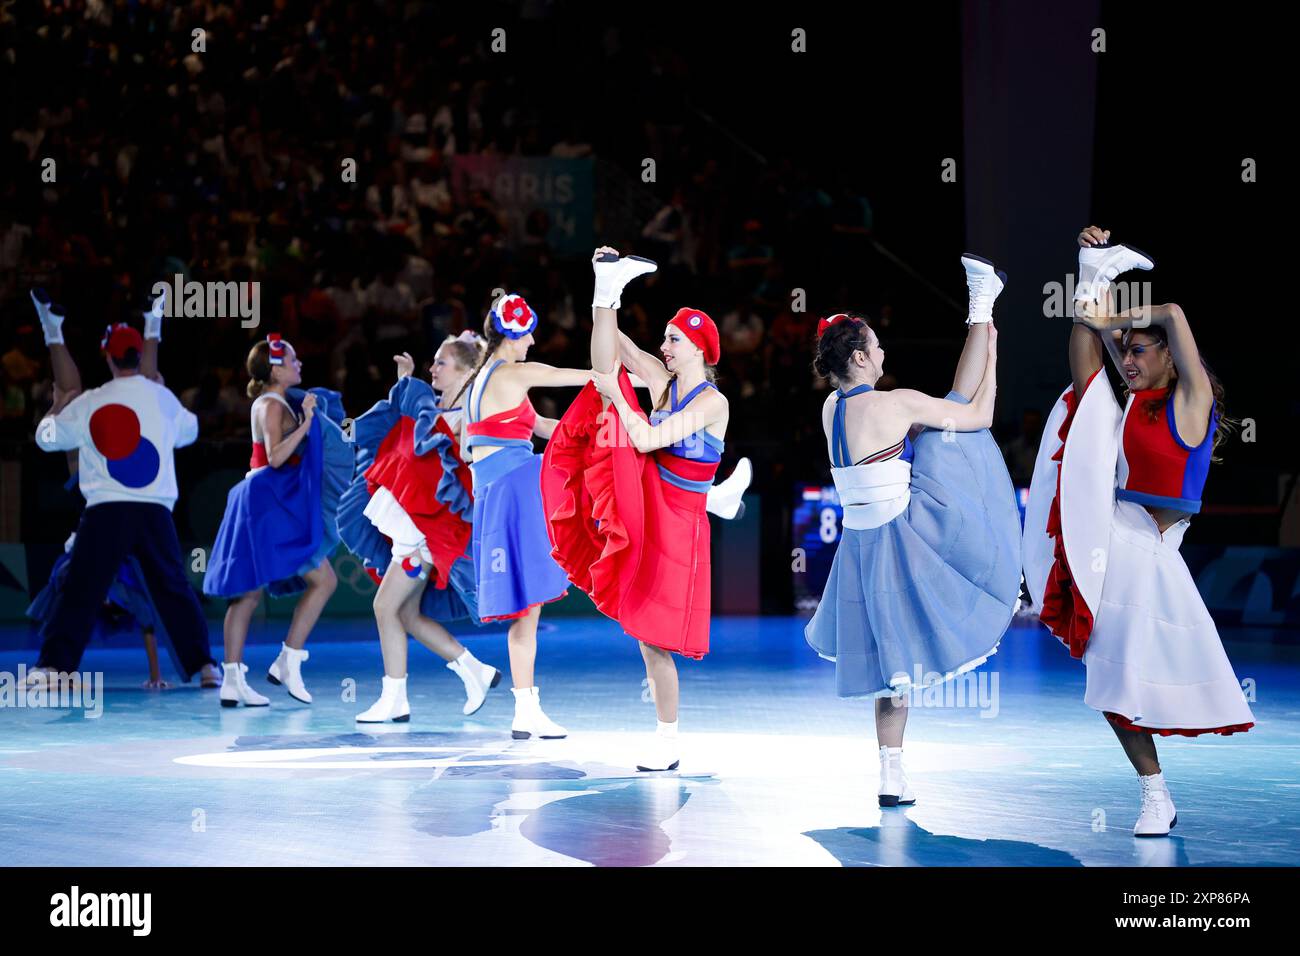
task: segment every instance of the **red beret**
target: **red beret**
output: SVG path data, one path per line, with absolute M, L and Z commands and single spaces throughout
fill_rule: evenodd
M 702 350 L 706 364 L 715 366 L 720 358 L 720 339 L 718 330 L 712 319 L 700 309 L 681 308 L 669 322 L 676 326 L 698 347 Z

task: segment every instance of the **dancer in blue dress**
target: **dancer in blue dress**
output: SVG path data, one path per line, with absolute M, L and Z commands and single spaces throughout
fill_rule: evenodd
M 1016 606 L 1020 579 L 1018 510 L 1004 461 L 988 429 L 992 421 L 996 383 L 996 331 L 992 325 L 992 307 L 1005 279 L 985 260 L 968 255 L 962 258 L 970 292 L 969 330 L 951 391 L 942 399 L 903 389 L 884 391 L 873 388 L 883 373 L 884 352 L 864 317 L 840 314 L 819 323 L 816 369 L 837 387 L 822 409 L 835 485 L 844 511 L 843 533 L 818 610 L 804 632 L 818 654 L 836 663 L 837 690 L 841 697 L 874 698 L 881 767 L 880 806 L 893 806 L 916 801 L 902 767 L 902 740 L 908 712 L 905 693 L 946 681 L 979 665 L 995 652 Z
M 290 695 L 304 704 L 312 701 L 301 677 L 301 664 L 309 658 L 304 644 L 337 583 L 329 558 L 339 541 L 335 517 L 340 496 L 352 478 L 353 454 L 336 423 L 343 418 L 338 393 L 318 388 L 304 393 L 295 388 L 301 381 L 301 365 L 292 346 L 274 334 L 254 346 L 247 359 L 253 443 L 249 474 L 231 489 L 204 579 L 204 593 L 229 599 L 224 628 L 225 659 L 221 706 L 267 706 L 269 699 L 247 687 L 243 650 L 251 618 L 265 589 L 274 597 L 300 593 L 288 633 L 267 675 L 271 683 L 285 686 Z
M 540 705 L 540 691 L 534 680 L 538 625 L 542 606 L 566 596 L 568 578 L 552 557 L 540 485 L 542 456 L 533 452 L 532 437 L 550 438 L 557 421 L 538 415 L 529 398 L 530 388 L 583 386 L 591 379 L 591 370 L 565 369 L 526 360 L 539 317 L 521 296 L 509 293 L 496 301 L 484 323 L 485 353 L 463 389 L 465 440 L 460 447 L 469 454 L 473 481 L 472 550 L 477 582 L 478 612 L 482 621 L 509 621 L 508 646 L 516 708 L 511 730 L 513 739 L 557 739 L 567 736 L 567 730 L 548 717 Z M 460 394 L 451 404 L 460 405 Z

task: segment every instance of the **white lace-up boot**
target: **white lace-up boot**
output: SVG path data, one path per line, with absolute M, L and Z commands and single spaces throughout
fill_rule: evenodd
M 992 311 L 994 302 L 1006 284 L 1006 273 L 996 270 L 991 261 L 967 252 L 960 259 L 966 273 L 969 298 L 967 325 L 988 323 L 992 321 Z
M 241 662 L 223 662 L 223 680 L 220 691 L 220 703 L 222 707 L 235 707 L 241 704 L 252 707 L 269 706 L 269 699 L 254 691 L 249 687 L 245 676 L 248 670 L 247 665 Z
M 1176 811 L 1162 773 L 1158 773 L 1139 777 L 1141 792 L 1141 812 L 1134 829 L 1134 836 L 1139 837 L 1154 837 L 1167 835 L 1177 822 Z
M 879 750 L 880 754 L 880 786 L 878 794 L 879 806 L 886 807 L 915 804 L 915 798 L 902 765 L 902 748 L 892 748 L 881 746 Z
M 1135 269 L 1147 271 L 1154 268 L 1154 261 L 1148 256 L 1130 246 L 1120 244 L 1079 248 L 1078 269 L 1074 298 L 1075 303 L 1090 302 L 1104 304 L 1109 286 L 1119 274 Z
M 651 260 L 635 256 L 626 256 L 620 257 L 611 253 L 602 253 L 592 262 L 595 275 L 595 289 L 593 299 L 593 307 L 617 309 L 621 306 L 621 293 L 627 284 L 638 276 L 657 271 L 657 264 Z

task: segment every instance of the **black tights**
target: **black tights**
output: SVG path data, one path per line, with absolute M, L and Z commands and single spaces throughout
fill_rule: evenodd
M 875 711 L 878 746 L 896 748 L 901 747 L 908 714 L 907 696 L 877 698 L 875 702 Z
M 1148 776 L 1161 772 L 1153 734 L 1123 728 L 1108 719 L 1107 721 L 1113 729 L 1132 765 L 1140 776 Z

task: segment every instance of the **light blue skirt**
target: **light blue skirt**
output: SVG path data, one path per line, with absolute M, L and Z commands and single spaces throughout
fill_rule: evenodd
M 506 447 L 471 465 L 474 478 L 472 549 L 477 582 L 478 613 L 484 622 L 520 618 L 533 606 L 557 600 L 567 593 L 568 577 L 551 555 L 551 544 L 543 510 L 540 486 L 541 456 L 524 447 Z
M 1020 579 L 1020 523 L 1013 488 L 999 448 L 988 431 L 948 433 L 928 428 L 916 438 L 908 507 L 887 524 L 868 530 L 844 529 L 819 606 L 804 632 L 809 645 L 820 655 L 835 662 L 839 697 L 883 697 L 942 682 L 977 666 L 995 652 L 1016 608 Z M 966 402 L 957 392 L 947 398 Z

